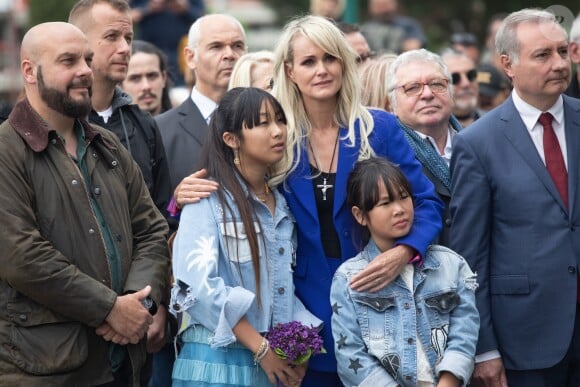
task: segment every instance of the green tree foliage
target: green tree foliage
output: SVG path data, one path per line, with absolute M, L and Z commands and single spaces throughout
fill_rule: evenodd
M 76 3 L 76 0 L 29 0 L 29 25 L 33 26 L 40 23 L 52 21 L 67 21 L 69 12 L 74 4 Z

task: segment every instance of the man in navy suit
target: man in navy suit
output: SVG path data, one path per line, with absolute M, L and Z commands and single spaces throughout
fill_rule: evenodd
M 551 14 L 545 11 L 526 9 L 511 14 L 505 19 L 496 36 L 496 44 L 505 73 L 511 78 L 514 88 L 511 97 L 455 137 L 451 163 L 452 184 L 451 207 L 452 216 L 451 247 L 466 258 L 478 276 L 477 302 L 481 317 L 481 324 L 473 383 L 486 386 L 580 386 L 580 322 L 577 292 L 580 254 L 580 192 L 577 187 L 580 176 L 580 101 L 562 95 L 569 83 L 571 71 L 566 33 Z

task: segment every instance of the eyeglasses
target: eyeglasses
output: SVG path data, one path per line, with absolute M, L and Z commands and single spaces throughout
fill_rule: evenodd
M 413 82 L 403 85 L 395 87 L 394 89 L 402 89 L 406 96 L 416 96 L 422 94 L 425 85 L 428 86 L 432 93 L 437 94 L 443 94 L 448 92 L 448 87 L 449 83 L 447 79 L 435 79 L 428 82 Z
M 477 76 L 477 69 L 473 69 L 466 72 L 455 72 L 451 73 L 452 80 L 452 84 L 455 85 L 459 84 L 461 81 L 461 77 L 463 73 L 467 78 L 469 82 L 471 82 L 475 80 Z
M 361 64 L 365 62 L 366 60 L 374 58 L 376 54 L 374 51 L 370 51 L 370 52 L 362 54 L 356 58 L 356 62 L 357 64 Z

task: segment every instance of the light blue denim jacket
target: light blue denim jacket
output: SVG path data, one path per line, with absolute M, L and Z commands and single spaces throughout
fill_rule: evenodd
M 476 278 L 463 258 L 446 247 L 435 245 L 429 247 L 420 268 L 415 268 L 413 279 L 413 294 L 400 276 L 377 293 L 357 292 L 350 288 L 349 283 L 351 278 L 365 268 L 380 252 L 372 239 L 363 251 L 341 265 L 335 274 L 331 289 L 331 303 L 333 308 L 332 327 L 339 375 L 345 386 L 417 386 L 417 352 L 416 339 L 420 340 L 436 379 L 441 371 L 449 371 L 463 381 L 464 387 L 469 380 L 473 369 L 479 325 L 479 315 L 475 305 Z
M 226 222 L 223 221 L 223 208 L 216 193 L 197 203 L 186 205 L 183 210 L 173 249 L 173 271 L 175 282 L 172 292 L 171 307 L 181 321 L 180 332 L 199 323 L 214 333 L 209 343 L 213 347 L 222 347 L 237 341 L 232 329 L 244 315 L 257 332 L 263 333 L 279 322 L 300 321 L 309 326 L 319 326 L 322 322 L 309 312 L 295 295 L 292 275 L 295 256 L 295 237 L 294 220 L 283 197 L 276 188 L 271 191 L 276 200 L 275 215 L 271 214 L 268 208 L 245 189 L 247 199 L 254 207 L 261 225 L 254 223 L 260 245 L 260 291 L 261 307 L 257 302 L 255 281 L 250 248 L 238 209 L 229 193 L 225 192 L 226 199 L 234 214 L 226 210 Z M 237 240 L 233 228 L 237 227 Z

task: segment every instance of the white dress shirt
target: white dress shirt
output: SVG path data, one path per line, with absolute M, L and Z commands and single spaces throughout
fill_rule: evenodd
M 196 87 L 193 87 L 191 94 L 191 98 L 194 104 L 196 105 L 208 125 L 211 118 L 212 113 L 214 112 L 217 107 L 217 103 L 208 97 L 200 93 Z
M 543 127 L 538 120 L 543 111 L 532 106 L 520 98 L 515 89 L 512 91 L 512 97 L 515 107 L 523 121 L 528 131 L 541 159 L 545 163 L 543 140 Z M 561 95 L 552 107 L 546 111 L 552 114 L 553 118 L 552 125 L 561 149 L 566 168 L 567 170 L 567 152 L 564 125 L 563 99 Z
M 452 138 L 456 132 L 453 130 L 449 129 L 447 134 L 446 143 L 444 149 L 443 154 L 439 154 L 444 160 L 449 167 L 451 158 L 452 148 Z M 433 138 L 418 131 L 415 131 L 420 137 L 427 140 L 433 146 L 435 150 L 439 153 L 439 149 Z

